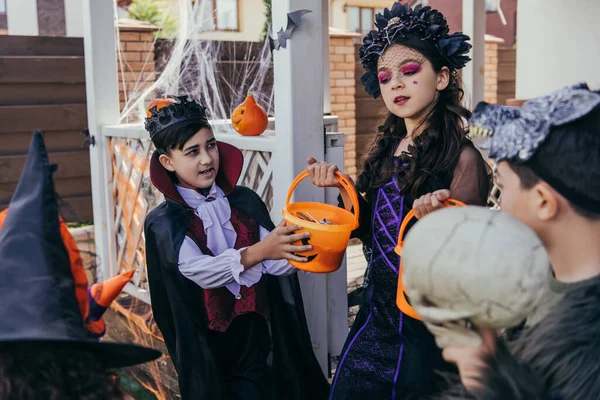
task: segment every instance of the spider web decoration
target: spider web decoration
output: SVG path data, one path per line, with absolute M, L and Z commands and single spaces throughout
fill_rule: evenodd
M 125 96 L 125 106 L 121 115 L 121 122 L 141 122 L 145 116 L 146 107 L 155 98 L 164 94 L 177 95 L 186 95 L 205 106 L 210 120 L 220 120 L 213 124 L 215 132 L 233 132 L 229 119 L 233 111 L 245 98 L 248 92 L 252 92 L 256 101 L 272 116 L 274 111 L 272 83 L 272 59 L 269 40 L 262 42 L 230 42 L 210 40 L 215 30 L 215 13 L 213 0 L 198 0 L 194 2 L 187 0 L 178 0 L 176 6 L 179 23 L 179 30 L 174 40 L 155 40 L 155 48 L 165 50 L 163 59 L 157 59 L 157 69 L 160 73 L 155 82 L 148 87 L 148 81 L 142 74 L 134 86 Z M 119 61 L 122 66 L 121 70 L 125 70 L 127 64 L 119 48 Z M 147 57 L 142 63 L 154 63 L 154 59 Z

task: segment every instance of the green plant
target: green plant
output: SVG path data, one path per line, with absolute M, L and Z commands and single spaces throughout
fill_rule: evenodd
M 172 38 L 176 36 L 178 28 L 178 20 L 171 13 L 157 5 L 154 0 L 134 0 L 128 8 L 129 18 L 150 23 L 160 29 L 157 33 L 157 37 L 166 38 Z
M 264 26 L 262 36 L 263 34 L 262 40 L 265 41 L 270 34 L 270 32 L 269 32 L 272 20 L 272 0 L 263 0 L 265 7 L 265 12 L 266 20 Z

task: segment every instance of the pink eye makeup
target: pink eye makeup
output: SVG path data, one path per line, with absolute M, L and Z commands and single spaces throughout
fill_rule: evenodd
M 415 63 L 411 63 L 404 66 L 400 69 L 401 74 L 409 76 L 413 75 L 421 71 L 421 65 Z
M 391 77 L 391 74 L 388 72 L 382 72 L 378 74 L 378 79 L 380 84 L 384 84 L 390 81 Z

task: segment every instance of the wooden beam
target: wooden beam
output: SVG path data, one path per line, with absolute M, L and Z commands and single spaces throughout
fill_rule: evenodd
M 58 169 L 54 175 L 54 179 L 90 176 L 89 156 L 87 150 L 58 153 L 49 153 L 50 162 L 58 164 Z M 6 183 L 17 182 L 24 167 L 27 157 L 25 154 L 18 156 L 4 156 L 0 158 L 0 183 Z
M 88 147 L 85 143 L 85 138 L 78 129 L 71 131 L 44 131 L 44 139 L 48 152 L 52 153 L 74 151 L 79 151 L 83 150 L 88 151 Z M 0 133 L 0 141 L 2 145 L 0 148 L 0 157 L 5 156 L 26 155 L 28 151 L 31 139 L 31 131 L 20 132 Z
M 66 104 L 64 105 L 46 105 L 24 106 L 0 106 L 0 133 L 8 132 L 30 132 L 36 129 L 40 129 L 44 131 L 61 130 L 84 130 L 87 126 L 86 104 Z
M 85 79 L 84 58 L 79 56 L 0 56 L 0 83 L 84 83 Z
M 55 179 L 55 187 L 61 198 L 76 197 L 91 197 L 91 189 L 89 175 L 87 176 Z M 9 183 L 0 183 L 0 204 L 5 204 L 9 203 L 14 191 L 16 187 L 16 182 Z
M 64 84 L 60 83 L 0 83 L 0 93 L 3 93 L 0 97 L 0 106 L 5 105 L 41 105 L 86 103 L 86 98 L 85 83 Z
M 83 42 L 83 38 L 48 37 L 47 36 L 0 36 L 0 56 L 6 55 L 19 56 L 84 56 Z
M 67 222 L 84 222 L 91 221 L 93 216 L 92 209 L 92 200 L 91 196 L 77 196 L 73 197 L 67 196 L 61 198 L 63 206 L 60 211 L 61 215 L 65 220 Z M 8 203 L 2 203 L 0 206 L 0 211 L 1 211 L 8 207 Z

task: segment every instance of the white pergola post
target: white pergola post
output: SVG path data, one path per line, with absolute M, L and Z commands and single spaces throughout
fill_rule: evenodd
M 287 27 L 287 13 L 306 8 L 312 12 L 303 17 L 300 27 L 295 30 L 286 47 L 274 52 L 274 82 L 276 146 L 276 168 L 274 172 L 274 200 L 272 216 L 275 222 L 280 221 L 288 188 L 296 175 L 307 167 L 306 158 L 312 156 L 320 160 L 324 159 L 323 97 L 324 75 L 323 57 L 324 49 L 323 0 L 277 0 L 272 2 L 273 38 L 281 28 Z M 322 368 L 327 373 L 328 368 L 327 295 L 326 276 L 317 274 L 301 274 L 300 277 L 308 324 L 315 353 Z M 292 201 L 304 201 L 325 202 L 324 190 L 307 185 L 302 185 L 300 190 L 296 191 Z
M 8 30 L 8 35 L 39 36 L 39 30 L 37 10 L 37 0 L 6 0 L 6 11 Z
M 467 107 L 472 108 L 479 102 L 484 100 L 484 77 L 485 55 L 485 41 L 486 21 L 485 0 L 463 0 L 463 33 L 470 36 L 473 47 L 470 56 L 472 59 L 462 70 L 463 87 L 467 95 Z
M 112 165 L 108 151 L 108 143 L 101 131 L 102 126 L 117 124 L 119 120 L 119 102 L 114 15 L 114 1 L 98 0 L 82 0 L 82 23 L 84 31 L 84 40 L 88 126 L 91 140 L 90 151 L 91 177 L 96 250 L 99 262 L 99 278 L 106 278 L 115 275 L 117 266 L 114 257 L 116 253 L 116 246 L 113 233 L 114 220 L 112 191 L 109 182 L 111 175 L 110 169 Z
M 323 31 L 322 48 L 323 82 L 323 96 L 324 100 L 323 109 L 323 113 L 327 114 L 331 113 L 331 104 L 330 75 L 330 64 L 329 66 L 330 58 L 329 33 L 329 0 L 322 0 L 322 17 Z

